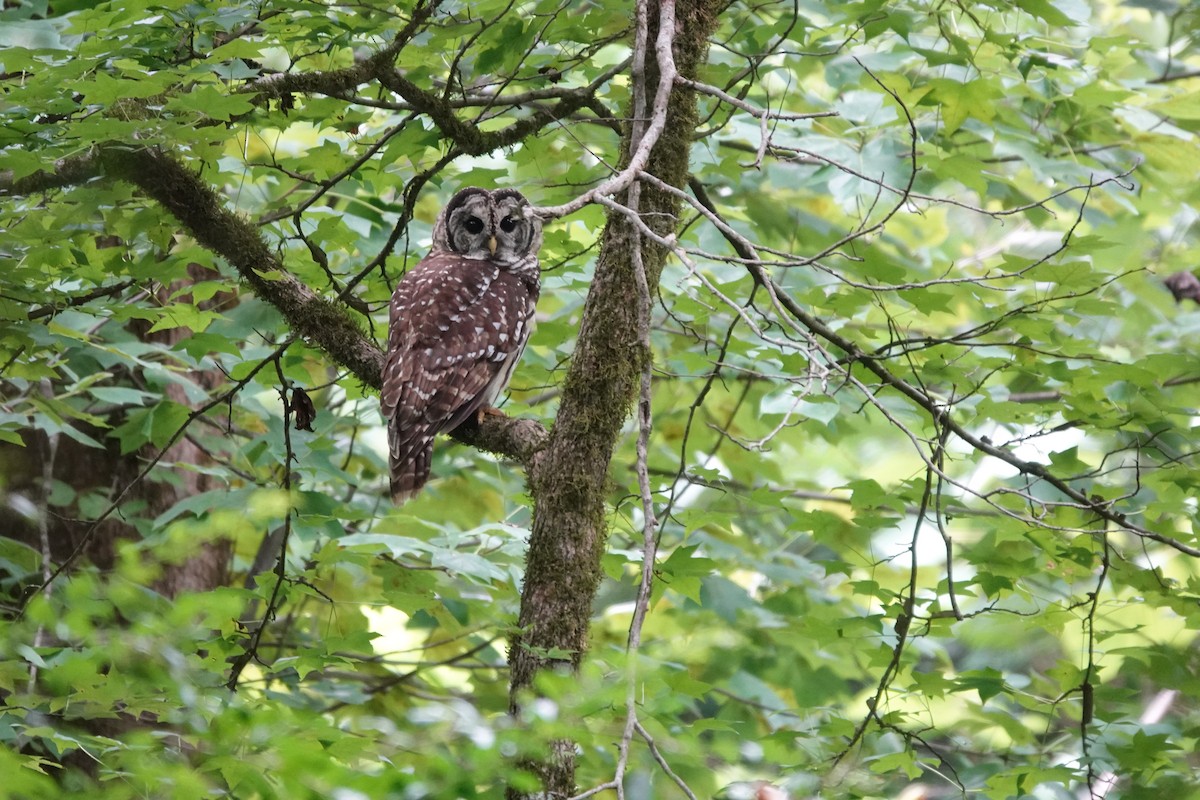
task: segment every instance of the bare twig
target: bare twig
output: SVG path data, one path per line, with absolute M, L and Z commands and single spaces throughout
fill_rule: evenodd
M 236 691 L 239 677 L 250 661 L 258 657 L 258 650 L 263 634 L 279 609 L 282 587 L 287 578 L 286 568 L 288 544 L 290 539 L 293 510 L 291 506 L 292 464 L 294 457 L 291 438 L 292 416 L 293 411 L 292 400 L 294 390 L 284 374 L 280 359 L 286 346 L 276 351 L 272 358 L 280 384 L 278 390 L 283 407 L 283 425 L 284 457 L 282 487 L 289 498 L 288 507 L 285 511 L 281 535 L 279 539 L 275 571 L 276 579 L 261 620 L 252 633 L 244 651 L 233 661 L 226 687 L 231 692 Z
M 567 203 L 557 206 L 535 208 L 538 215 L 548 219 L 561 217 L 578 211 L 598 198 L 609 196 L 626 188 L 643 173 L 650 157 L 651 152 L 665 128 L 671 92 L 677 74 L 672 51 L 672 44 L 675 27 L 674 0 L 666 0 L 660 4 L 659 26 L 655 44 L 655 57 L 659 68 L 660 80 L 652 102 L 653 111 L 650 120 L 625 169 Z
M 77 307 L 88 303 L 93 300 L 118 294 L 133 285 L 134 281 L 126 280 L 109 286 L 101 287 L 81 295 L 71 297 L 59 303 L 49 303 L 33 309 L 28 312 L 28 319 L 32 320 L 54 315 L 66 307 Z
M 648 444 L 652 428 L 652 403 L 651 384 L 653 363 L 650 342 L 650 319 L 652 303 L 643 255 L 642 240 L 635 228 L 630 249 L 637 293 L 637 339 L 642 361 L 638 407 L 637 474 L 643 513 L 643 552 L 641 578 L 627 640 L 625 723 L 618 749 L 618 758 L 613 782 L 618 800 L 624 800 L 624 777 L 628 762 L 630 745 L 638 722 L 637 707 L 637 658 L 640 647 L 642 628 L 651 598 L 657 546 L 657 528 L 647 462 Z M 648 17 L 647 0 L 638 0 L 636 7 L 636 28 L 633 67 L 633 128 L 630 147 L 639 150 L 648 132 L 644 122 L 646 106 L 646 54 L 648 34 Z M 673 32 L 673 0 L 660 0 L 659 40 Z M 635 215 L 640 214 L 640 185 L 635 181 L 628 186 L 627 202 Z M 668 76 L 661 72 L 658 90 L 670 89 Z M 665 118 L 666 102 L 661 107 Z M 665 49 L 669 53 L 669 42 Z

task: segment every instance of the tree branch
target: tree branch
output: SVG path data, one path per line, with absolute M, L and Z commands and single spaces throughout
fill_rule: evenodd
M 200 244 L 227 261 L 258 296 L 276 308 L 298 335 L 330 356 L 366 386 L 380 388 L 383 355 L 378 345 L 366 335 L 345 307 L 321 297 L 290 274 L 253 225 L 224 207 L 216 192 L 193 171 L 162 150 L 111 145 L 95 148 L 85 157 L 71 161 L 57 181 L 48 181 L 39 185 L 62 185 L 101 175 L 134 184 L 169 211 Z M 527 467 L 545 439 L 545 429 L 537 421 L 488 416 L 479 427 L 461 428 L 452 434 L 458 441 L 516 460 Z M 28 189 L 21 179 L 8 188 Z
M 758 261 L 755 247 L 724 223 L 718 226 L 730 244 L 746 262 L 746 266 L 756 283 L 766 287 L 789 315 L 810 332 L 846 353 L 848 362 L 861 364 L 885 385 L 897 391 L 977 451 L 1001 460 L 1026 475 L 1043 480 L 1079 506 L 1114 524 L 1143 538 L 1159 542 L 1188 555 L 1200 557 L 1200 549 L 1135 524 L 1123 513 L 1113 510 L 1111 503 L 1099 498 L 1090 497 L 1040 464 L 1023 460 L 1008 450 L 972 433 L 955 420 L 929 395 L 889 370 L 880 358 L 863 351 L 852 341 L 807 311 L 772 279 Z M 698 182 L 692 181 L 691 186 L 700 205 L 715 216 L 715 208 Z
M 83 183 L 98 176 L 101 170 L 98 156 L 99 148 L 92 147 L 86 152 L 57 160 L 51 170 L 42 170 L 16 179 L 13 170 L 0 170 L 0 196 L 24 196 Z

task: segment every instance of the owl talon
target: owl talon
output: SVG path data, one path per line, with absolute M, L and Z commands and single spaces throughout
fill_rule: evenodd
M 476 419 L 477 425 L 482 425 L 485 417 L 489 416 L 496 417 L 504 417 L 505 415 L 501 410 L 489 405 L 485 405 L 477 411 Z

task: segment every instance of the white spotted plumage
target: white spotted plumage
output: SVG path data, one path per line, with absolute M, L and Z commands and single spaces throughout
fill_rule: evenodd
M 468 188 L 455 194 L 435 223 L 432 251 L 397 283 L 390 305 L 388 342 L 381 397 L 382 412 L 388 424 L 392 496 L 401 503 L 419 492 L 429 477 L 434 436 L 464 424 L 492 403 L 506 387 L 527 342 L 540 287 L 537 253 L 541 243 L 541 226 L 524 197 L 515 191 Z

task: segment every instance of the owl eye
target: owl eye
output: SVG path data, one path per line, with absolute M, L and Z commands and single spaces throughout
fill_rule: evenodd
M 516 220 L 511 217 L 506 217 L 500 221 L 500 226 L 501 230 L 507 233 L 511 233 L 516 227 Z
M 484 223 L 479 217 L 471 216 L 463 223 L 466 230 L 472 234 L 479 234 L 484 228 Z

